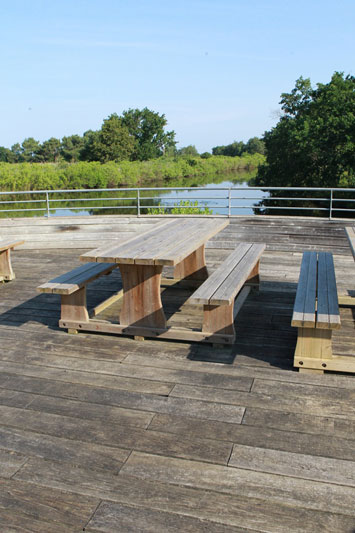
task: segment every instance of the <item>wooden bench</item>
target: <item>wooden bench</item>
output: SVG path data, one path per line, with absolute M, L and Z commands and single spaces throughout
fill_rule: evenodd
M 346 227 L 345 229 L 346 235 L 348 239 L 349 245 L 355 262 L 355 227 Z M 339 305 L 350 306 L 355 306 L 355 296 L 347 295 L 342 295 L 340 296 L 339 297 Z
M 11 263 L 11 257 L 10 252 L 14 247 L 19 245 L 24 244 L 25 240 L 0 240 L 0 281 L 8 280 L 7 281 L 15 279 L 15 275 L 12 268 Z
M 354 358 L 334 357 L 332 351 L 332 331 L 341 327 L 334 266 L 332 253 L 323 252 L 304 252 L 300 272 L 291 325 L 298 328 L 298 337 L 294 357 L 294 366 L 299 368 L 299 371 L 310 373 L 322 373 L 327 370 L 351 371 L 348 360 Z
M 354 259 L 355 261 L 355 227 L 346 227 L 345 230 L 349 243 L 352 253 Z
M 233 342 L 235 339 L 235 334 L 234 321 L 236 316 L 250 292 L 251 286 L 245 286 L 246 283 L 259 287 L 259 268 L 260 258 L 265 248 L 265 244 L 241 243 L 213 273 L 193 294 L 189 299 L 189 303 L 196 304 L 203 304 L 204 308 L 204 314 L 202 331 L 206 333 L 224 335 L 229 338 L 228 342 Z
M 100 276 L 110 274 L 118 265 L 114 263 L 87 263 L 50 281 L 39 286 L 37 290 L 44 293 L 55 293 L 61 295 L 61 318 L 59 324 L 61 327 L 65 327 L 65 321 L 69 320 L 82 321 L 86 322 L 90 320 L 86 302 L 86 285 Z M 95 308 L 92 312 L 91 316 L 96 314 L 112 303 L 114 299 L 121 297 L 122 290 Z M 71 333 L 76 332 L 68 328 Z

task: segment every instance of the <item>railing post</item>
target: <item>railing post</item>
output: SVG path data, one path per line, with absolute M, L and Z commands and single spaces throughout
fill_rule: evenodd
M 137 189 L 137 216 L 140 217 L 140 189 Z
M 230 219 L 231 215 L 231 188 L 229 188 L 228 195 L 228 216 Z
M 331 189 L 330 194 L 330 202 L 329 217 L 330 221 L 332 218 L 333 201 L 333 189 Z
M 50 216 L 49 200 L 49 195 L 47 190 L 46 192 L 46 201 L 47 215 L 48 219 Z

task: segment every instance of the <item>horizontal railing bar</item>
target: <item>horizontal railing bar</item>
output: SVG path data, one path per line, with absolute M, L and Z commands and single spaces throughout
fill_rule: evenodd
M 41 200 L 16 200 L 0 201 L 0 205 L 6 204 L 10 204 L 27 203 L 45 203 L 45 198 Z
M 69 189 L 41 190 L 19 191 L 1 191 L 0 195 L 17 194 L 43 194 L 66 193 L 70 192 L 75 193 L 97 192 L 118 191 L 136 191 L 167 190 L 165 191 L 174 190 L 206 190 L 206 187 L 145 187 L 139 188 L 132 188 L 88 189 Z M 333 188 L 301 187 L 263 187 L 265 186 L 249 187 L 209 187 L 208 191 L 219 190 L 260 190 L 264 191 L 275 190 L 314 191 L 355 192 L 355 188 Z
M 83 206 L 79 207 L 68 207 L 66 206 L 62 208 L 58 208 L 60 210 L 66 209 L 64 210 L 85 210 L 92 209 L 90 210 L 96 209 L 94 210 L 105 209 L 129 209 L 129 208 L 133 209 L 137 209 L 137 208 L 136 204 L 132 206 L 103 206 L 87 207 Z M 55 211 L 58 209 L 56 208 L 51 206 L 50 211 Z
M 355 199 L 341 199 L 333 198 L 333 202 L 355 202 Z
M 325 201 L 329 202 L 329 198 L 321 198 L 313 197 L 307 198 L 285 197 L 263 197 L 259 198 L 255 197 L 231 197 L 231 200 L 235 199 L 238 200 L 259 200 L 266 201 L 266 200 L 270 201 L 274 200 L 275 201 L 283 200 L 288 201 Z
M 0 211 L 0 215 L 1 213 L 10 212 L 19 212 L 26 211 L 24 212 L 31 211 L 46 211 L 46 208 L 35 208 L 31 209 L 32 208 L 28 209 L 13 209 L 5 210 L 1 209 Z
M 172 201 L 191 200 L 211 200 L 211 198 L 212 197 L 202 197 L 198 196 L 194 197 L 182 197 L 178 196 L 180 197 L 171 198 L 167 198 L 163 197 L 165 201 Z M 151 197 L 147 197 L 141 196 L 139 201 L 148 200 L 154 200 L 160 198 L 155 196 Z M 212 199 L 217 200 L 225 200 L 229 198 L 226 196 L 216 196 L 212 198 Z
M 238 205 L 236 206 L 231 206 L 231 209 L 248 209 L 246 208 L 255 209 L 273 209 L 294 210 L 302 210 L 321 211 L 328 211 L 329 213 L 329 208 L 307 207 L 296 207 L 274 206 L 260 206 L 254 205 L 246 206 Z M 343 208 L 338 210 L 343 211 Z
M 49 199 L 50 204 L 51 203 L 60 202 L 71 202 L 86 201 L 84 202 L 93 201 L 110 201 L 117 200 L 121 201 L 130 200 L 137 200 L 137 198 L 135 197 L 116 197 L 114 198 L 91 198 L 71 199 Z
M 344 211 L 351 212 L 355 212 L 355 209 L 349 209 L 338 207 L 340 208 L 334 208 L 333 206 L 332 210 L 335 211 L 339 211 L 343 212 Z

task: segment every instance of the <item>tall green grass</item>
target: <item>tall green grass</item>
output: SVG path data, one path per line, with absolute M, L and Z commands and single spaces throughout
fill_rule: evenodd
M 241 157 L 215 156 L 205 159 L 198 156 L 194 157 L 164 157 L 157 159 L 143 162 L 137 161 L 110 162 L 103 164 L 98 162 L 58 163 L 22 163 L 16 164 L 0 163 L 0 190 L 6 191 L 27 190 L 83 189 L 131 187 L 147 186 L 158 180 L 169 186 L 171 181 L 183 178 L 255 169 L 266 159 L 260 154 L 247 154 Z

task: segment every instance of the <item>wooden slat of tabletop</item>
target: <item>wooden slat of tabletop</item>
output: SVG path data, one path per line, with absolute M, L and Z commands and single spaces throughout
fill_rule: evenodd
M 174 224 L 175 220 L 174 220 L 163 221 L 153 225 L 149 230 L 120 244 L 110 244 L 85 253 L 80 256 L 80 260 L 87 262 L 97 261 L 100 262 L 115 262 L 117 257 L 122 254 L 126 254 L 128 258 L 133 247 L 138 246 L 143 243 L 152 236 L 158 234 L 156 233 L 165 227 L 169 227 Z M 134 263 L 134 261 L 127 260 L 126 263 Z
M 134 260 L 135 264 L 156 264 L 155 260 L 160 257 L 168 250 L 178 243 L 186 243 L 186 240 L 191 238 L 196 231 L 201 232 L 206 221 L 187 219 L 179 219 L 181 220 L 176 220 L 174 225 L 157 232 L 138 247 L 133 250 L 131 256 Z M 125 262 L 126 257 L 119 257 L 120 262 Z M 172 265 L 174 263 L 167 263 Z
M 3 239 L 5 240 L 0 240 L 0 251 L 3 251 L 9 248 L 23 244 L 24 244 L 25 241 L 23 240 Z
M 155 264 L 160 265 L 175 265 L 182 261 L 182 260 L 208 241 L 212 237 L 225 228 L 229 224 L 229 220 L 225 219 L 220 221 L 210 219 L 202 221 L 202 227 L 192 228 L 190 232 L 184 234 L 178 243 L 173 243 L 173 247 L 162 253 L 161 257 L 157 257 L 155 260 Z
M 202 219 L 173 219 L 158 225 L 154 225 L 150 230 L 120 245 L 99 248 L 90 252 L 84 254 L 79 258 L 83 261 L 112 262 L 124 264 L 141 264 L 174 265 L 178 263 L 203 244 L 211 237 L 220 231 L 229 224 L 229 220 L 225 219 L 218 221 L 206 218 Z
M 220 266 L 216 271 L 211 274 L 208 278 L 193 294 L 190 298 L 188 302 L 199 304 L 209 304 L 211 297 L 220 286 L 226 278 L 248 251 L 252 245 L 251 243 L 240 243 L 237 247 Z
M 346 227 L 345 229 L 349 242 L 350 247 L 354 258 L 355 260 L 355 227 Z
M 251 265 L 254 267 L 265 249 L 265 244 L 254 244 L 249 250 L 241 259 L 238 264 L 229 275 L 223 284 L 215 292 L 210 299 L 211 304 L 216 305 L 231 304 L 245 282 L 251 269 Z

